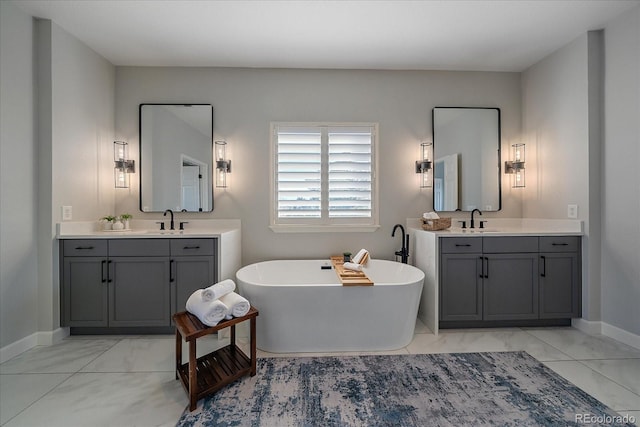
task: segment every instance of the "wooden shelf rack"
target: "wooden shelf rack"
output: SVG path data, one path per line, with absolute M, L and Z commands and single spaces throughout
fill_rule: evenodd
M 198 400 L 211 394 L 225 386 L 246 375 L 254 376 L 256 372 L 256 318 L 259 313 L 253 305 L 245 316 L 222 321 L 218 325 L 211 327 L 202 324 L 197 317 L 187 311 L 174 314 L 173 319 L 176 326 L 176 379 L 180 380 L 190 399 L 190 412 L 196 408 Z M 230 326 L 230 344 L 220 349 L 196 359 L 196 339 L 216 332 Z M 236 335 L 235 326 L 246 320 L 250 320 L 250 356 L 246 355 L 236 344 Z M 182 364 L 182 339 L 189 343 L 189 362 Z

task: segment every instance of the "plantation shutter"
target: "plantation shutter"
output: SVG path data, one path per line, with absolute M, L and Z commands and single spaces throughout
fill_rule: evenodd
M 321 128 L 278 127 L 277 132 L 277 214 L 278 218 L 321 218 L 322 214 L 321 192 L 322 188 L 322 159 Z
M 328 127 L 328 214 L 329 218 L 347 217 L 370 218 L 372 210 L 372 127 Z
M 359 124 L 319 123 L 304 124 L 280 123 L 273 126 L 273 139 L 274 167 L 272 193 L 274 203 L 272 225 L 343 226 L 377 226 L 377 209 L 375 205 L 375 154 L 374 146 L 376 125 L 368 123 Z

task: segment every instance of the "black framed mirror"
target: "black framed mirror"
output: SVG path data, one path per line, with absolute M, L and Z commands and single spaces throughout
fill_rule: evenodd
M 213 141 L 213 107 L 209 104 L 140 104 L 139 111 L 140 171 L 140 210 L 144 212 L 162 212 L 167 209 L 190 212 L 211 212 L 214 206 L 213 191 L 214 184 Z
M 433 205 L 435 211 L 471 211 L 477 208 L 483 211 L 497 211 L 501 209 L 500 149 L 501 145 L 500 108 L 447 107 L 435 107 L 432 112 L 433 148 Z

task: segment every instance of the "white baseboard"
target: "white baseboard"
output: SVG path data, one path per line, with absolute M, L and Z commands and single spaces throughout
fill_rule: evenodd
M 625 330 L 619 328 L 615 326 L 602 322 L 602 334 L 623 343 L 638 349 L 640 349 L 640 335 L 634 334 Z
M 18 355 L 36 346 L 37 344 L 37 332 L 10 344 L 4 347 L 0 348 L 0 363 L 4 363 L 5 361 L 9 360 Z
M 593 335 L 598 335 L 602 334 L 602 321 L 591 321 L 581 318 L 573 318 L 572 321 L 572 326 L 577 329 L 588 334 Z
M 640 349 L 640 336 L 604 322 L 600 321 L 591 321 L 584 319 L 572 319 L 572 326 L 581 331 L 591 335 L 603 335 L 635 348 Z
M 38 345 L 54 345 L 70 335 L 69 328 L 59 328 L 53 331 L 43 331 L 34 333 L 4 347 L 0 348 L 0 363 L 3 363 Z

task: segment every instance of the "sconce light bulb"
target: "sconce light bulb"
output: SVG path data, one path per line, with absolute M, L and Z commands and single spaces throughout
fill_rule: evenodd
M 218 169 L 217 172 L 216 186 L 220 188 L 224 188 L 227 186 L 226 181 L 226 171 L 222 169 Z
M 117 161 L 122 161 L 127 160 L 128 151 L 127 147 L 128 145 L 126 142 L 122 141 L 114 141 L 114 160 Z
M 219 161 L 225 160 L 226 154 L 226 141 L 222 140 L 218 140 L 220 141 L 215 141 L 216 155 L 216 160 Z

